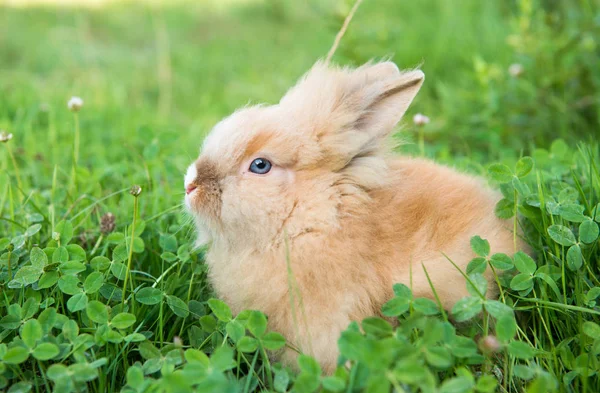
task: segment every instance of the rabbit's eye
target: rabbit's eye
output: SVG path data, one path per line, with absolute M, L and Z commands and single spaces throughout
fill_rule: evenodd
M 258 174 L 265 174 L 269 172 L 272 166 L 271 162 L 268 160 L 264 158 L 257 158 L 252 161 L 252 162 L 249 169 L 251 173 L 252 172 Z

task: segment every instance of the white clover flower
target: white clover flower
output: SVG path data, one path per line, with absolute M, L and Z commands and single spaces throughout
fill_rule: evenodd
M 525 70 L 524 71 L 524 67 L 520 64 L 518 63 L 514 63 L 509 66 L 508 71 L 511 76 L 515 78 L 517 78 L 523 74 Z
M 7 133 L 6 131 L 2 130 L 0 130 L 0 142 L 5 143 L 12 139 L 13 138 L 13 134 L 11 133 Z
M 68 109 L 73 112 L 77 112 L 81 109 L 84 104 L 84 102 L 82 98 L 75 96 L 73 96 L 68 102 Z
M 430 118 L 420 113 L 418 113 L 413 117 L 413 121 L 415 125 L 419 126 L 423 126 L 429 123 L 430 122 Z

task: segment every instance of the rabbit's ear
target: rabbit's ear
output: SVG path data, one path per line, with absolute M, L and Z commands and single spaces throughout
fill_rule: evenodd
M 396 64 L 390 61 L 384 61 L 386 62 L 374 63 L 368 63 L 362 66 L 356 70 L 356 74 L 364 74 L 367 80 L 373 81 L 377 81 L 393 79 L 399 77 L 401 73 L 399 69 Z
M 392 132 L 394 127 L 402 117 L 424 81 L 424 73 L 418 70 L 400 72 L 393 62 L 369 63 L 356 69 L 332 67 L 319 60 L 312 68 L 282 99 L 279 106 L 285 109 L 289 118 L 293 119 L 298 128 L 310 133 L 319 144 L 321 151 L 333 169 L 342 167 L 355 157 L 363 156 L 378 150 L 382 145 L 382 141 Z
M 374 70 L 369 71 L 369 79 L 375 78 L 375 82 L 366 85 L 358 94 L 363 96 L 365 106 L 355 123 L 355 129 L 368 133 L 373 138 L 381 138 L 387 136 L 402 117 L 419 90 L 424 80 L 424 73 L 419 70 L 408 71 L 400 73 L 393 63 L 386 62 L 373 66 Z

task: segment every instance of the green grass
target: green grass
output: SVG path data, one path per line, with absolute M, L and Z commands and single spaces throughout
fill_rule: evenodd
M 333 60 L 354 66 L 372 58 L 391 56 L 402 68 L 421 65 L 428 79 L 403 124 L 401 154 L 422 154 L 466 171 L 488 177 L 505 195 L 495 213 L 515 221 L 535 251 L 533 260 L 523 255 L 488 255 L 486 240 L 474 238 L 471 246 L 480 256 L 468 266 L 471 296 L 449 313 L 440 311 L 435 302 L 413 298 L 409 288 L 399 285 L 383 313 L 402 320 L 397 329 L 377 317 L 353 324 L 340 338 L 341 364 L 348 360 L 352 366 L 325 377 L 310 357 L 300 357 L 300 374 L 271 363 L 265 353 L 285 344 L 277 332 L 265 332 L 265 316 L 249 311 L 234 317 L 226 305 L 212 298 L 201 250 L 193 250 L 194 233 L 188 217 L 182 213 L 183 173 L 211 126 L 234 109 L 250 102 L 274 102 L 327 50 L 352 4 L 339 0 L 302 2 L 268 1 L 178 2 L 117 2 L 98 8 L 37 6 L 16 8 L 0 5 L 0 127 L 14 136 L 0 147 L 0 391 L 168 391 L 283 391 L 404 392 L 600 392 L 600 306 L 598 223 L 600 219 L 599 83 L 599 7 L 596 2 L 496 1 L 364 1 Z M 502 288 L 500 301 L 485 300 L 480 273 L 494 267 Z M 86 102 L 78 114 L 68 111 L 66 102 L 75 94 Z M 409 120 L 419 111 L 433 121 L 420 129 Z M 510 64 L 521 63 L 525 72 L 516 78 L 507 72 Z M 138 197 L 129 193 L 135 183 L 143 189 Z M 75 165 L 76 133 L 79 137 L 79 157 Z M 115 228 L 111 228 L 108 212 L 114 214 Z

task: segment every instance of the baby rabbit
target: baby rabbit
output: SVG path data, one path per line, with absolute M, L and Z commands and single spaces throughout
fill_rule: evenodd
M 387 141 L 425 79 L 421 70 L 400 71 L 392 62 L 370 63 L 356 69 L 336 68 L 319 61 L 276 105 L 245 107 L 217 124 L 205 140 L 200 157 L 189 167 L 185 177 L 186 205 L 196 220 L 200 243 L 212 242 L 206 257 L 210 279 L 217 294 L 237 313 L 244 309 L 258 309 L 268 316 L 270 329 L 281 332 L 293 346 L 315 357 L 327 373 L 335 370 L 338 355 L 337 342 L 340 333 L 353 321 L 380 314 L 381 305 L 393 296 L 393 283 L 403 283 L 412 288 L 415 296 L 433 298 L 431 287 L 424 272 L 425 267 L 444 307 L 451 308 L 456 301 L 468 295 L 464 278 L 443 254 L 464 270 L 474 255 L 470 248 L 470 238 L 477 234 L 490 241 L 493 252 L 514 253 L 513 236 L 508 223 L 495 217 L 493 208 L 500 197 L 480 180 L 426 160 L 393 156 Z M 297 352 L 287 348 L 280 356 L 285 364 L 294 365 Z M 490 296 L 495 296 L 495 281 L 488 275 Z

